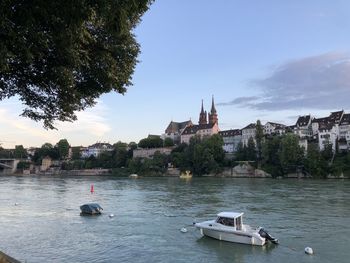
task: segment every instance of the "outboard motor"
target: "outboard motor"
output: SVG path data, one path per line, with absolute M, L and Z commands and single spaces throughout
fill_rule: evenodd
M 275 244 L 278 244 L 278 239 L 270 235 L 267 231 L 262 228 L 260 228 L 259 232 L 258 232 L 261 237 L 264 238 L 265 238 Z

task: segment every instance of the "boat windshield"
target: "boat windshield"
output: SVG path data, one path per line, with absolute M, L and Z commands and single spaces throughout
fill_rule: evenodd
M 233 226 L 231 227 L 235 226 L 234 222 L 234 218 L 228 218 L 222 217 L 218 217 L 216 222 L 223 225 L 228 226 Z

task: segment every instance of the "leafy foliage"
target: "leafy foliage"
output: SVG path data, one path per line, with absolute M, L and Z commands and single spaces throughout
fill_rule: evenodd
M 243 145 L 242 141 L 238 144 L 237 149 L 235 156 L 236 156 L 235 159 L 237 161 L 251 161 L 255 162 L 257 159 L 257 153 L 255 143 L 253 137 L 248 138 L 248 142 L 247 146 Z
M 60 159 L 64 159 L 68 157 L 69 150 L 70 146 L 67 140 L 66 139 L 62 139 L 57 143 L 56 147 L 57 146 L 60 158 Z
M 164 147 L 169 147 L 174 146 L 174 141 L 170 138 L 165 138 L 164 141 Z
M 163 140 L 158 136 L 153 136 L 151 135 L 146 138 L 143 139 L 142 138 L 138 144 L 138 146 L 141 148 L 156 148 L 163 147 Z
M 192 170 L 195 174 L 200 175 L 219 172 L 221 170 L 224 163 L 224 152 L 222 147 L 223 143 L 222 138 L 218 135 L 214 135 L 208 138 L 204 138 L 202 141 L 199 137 L 192 137 L 189 145 L 183 144 L 180 145 L 172 151 L 171 158 L 172 163 L 182 171 L 187 170 Z
M 16 145 L 15 147 L 14 154 L 14 158 L 21 158 L 19 159 L 25 158 L 27 157 L 27 153 L 23 146 L 24 145 Z
M 58 148 L 49 143 L 45 143 L 40 148 L 36 150 L 34 155 L 32 159 L 37 164 L 41 164 L 42 159 L 46 157 L 47 156 L 55 160 L 58 160 L 59 158 L 59 153 Z
M 303 147 L 302 149 L 299 145 L 299 139 L 297 135 L 291 134 L 286 134 L 286 135 L 282 137 L 281 143 L 280 146 L 279 155 L 281 166 L 281 167 L 285 173 L 289 172 L 290 170 L 295 171 L 295 168 L 303 164 L 304 152 Z
M 151 4 L 153 0 L 129 0 L 121 1 L 111 0 L 89 1 L 82 0 L 66 1 L 62 0 L 50 1 L 43 0 L 29 1 L 6 0 L 0 2 L 0 100 L 17 95 L 26 107 L 22 115 L 37 121 L 43 121 L 46 128 L 54 128 L 54 120 L 71 121 L 77 119 L 74 112 L 93 106 L 99 96 L 107 92 L 114 91 L 124 94 L 131 83 L 131 76 L 134 70 L 140 50 L 132 31 L 139 22 L 141 17 Z
M 256 132 L 255 136 L 256 146 L 257 156 L 258 166 L 260 166 L 262 157 L 262 148 L 264 136 L 264 133 L 263 128 L 261 124 L 260 120 L 257 120 L 256 127 Z

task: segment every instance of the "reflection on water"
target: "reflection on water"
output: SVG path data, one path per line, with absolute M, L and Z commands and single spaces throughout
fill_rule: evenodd
M 197 244 L 204 247 L 205 249 L 215 253 L 217 258 L 219 262 L 253 262 L 249 259 L 257 258 L 270 253 L 277 247 L 276 245 L 269 243 L 265 246 L 262 247 L 258 246 L 252 246 L 241 244 L 232 243 L 223 241 L 218 241 L 209 237 L 202 237 L 197 240 Z
M 331 181 L 252 179 L 196 178 L 187 181 L 176 178 L 141 178 L 137 180 L 94 177 L 0 177 L 0 226 L 1 232 L 0 249 L 18 259 L 29 262 L 189 262 L 284 262 L 348 262 L 347 258 L 350 254 L 348 247 L 350 208 L 350 182 L 338 180 Z M 253 226 L 262 226 L 279 239 L 282 244 L 260 247 L 230 243 L 201 236 L 198 230 L 190 226 L 195 222 L 214 218 L 219 211 L 241 211 L 245 213 L 244 222 Z M 81 217 L 79 206 L 89 202 L 97 202 L 104 208 L 102 216 Z M 315 252 L 314 256 L 304 255 L 305 246 L 311 246 Z M 95 194 L 90 193 L 90 184 L 94 184 Z M 180 229 L 186 225 L 188 233 L 181 233 Z M 110 219 L 109 214 L 116 215 Z

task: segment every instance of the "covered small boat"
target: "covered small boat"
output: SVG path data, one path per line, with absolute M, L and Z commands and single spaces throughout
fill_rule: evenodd
M 81 213 L 81 214 L 86 215 L 94 215 L 101 214 L 101 210 L 103 210 L 103 209 L 99 204 L 95 203 L 87 203 L 89 204 L 85 204 L 81 206 L 80 205 Z
M 220 240 L 239 243 L 263 246 L 268 240 L 276 244 L 278 243 L 278 240 L 270 235 L 261 227 L 253 228 L 248 225 L 243 224 L 243 213 L 231 212 L 222 212 L 217 215 L 216 220 L 205 221 L 200 223 L 195 223 L 195 226 L 200 230 L 201 234 Z

